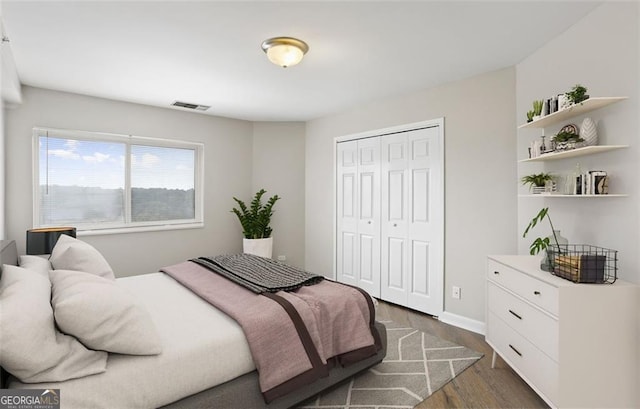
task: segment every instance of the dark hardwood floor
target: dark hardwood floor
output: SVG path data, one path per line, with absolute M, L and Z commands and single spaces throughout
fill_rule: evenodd
M 491 368 L 492 348 L 484 341 L 484 336 L 443 323 L 426 314 L 421 313 L 385 302 L 380 302 L 377 311 L 378 319 L 387 319 L 404 324 L 483 353 L 484 357 L 416 407 L 420 409 L 435 408 L 546 408 L 550 407 L 498 356 L 495 369 Z

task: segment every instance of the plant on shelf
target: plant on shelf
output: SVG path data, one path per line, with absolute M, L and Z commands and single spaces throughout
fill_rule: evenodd
M 556 144 L 566 142 L 571 142 L 575 143 L 585 141 L 577 134 L 573 133 L 564 131 L 559 131 L 552 139 Z
M 263 205 L 261 198 L 266 192 L 263 188 L 255 194 L 249 209 L 242 200 L 232 197 L 237 202 L 239 209 L 234 207 L 231 211 L 238 217 L 243 229 L 243 234 L 246 239 L 257 239 L 270 238 L 273 229 L 269 226 L 273 212 L 273 207 L 280 198 L 277 194 L 268 199 L 267 203 Z
M 582 102 L 588 99 L 590 96 L 586 94 L 587 88 L 577 83 L 569 92 L 565 93 L 569 101 L 573 104 L 577 104 Z
M 535 111 L 531 110 L 526 113 L 527 118 L 527 122 L 532 122 L 534 114 L 534 112 Z
M 537 100 L 533 101 L 533 116 L 540 116 L 542 112 L 543 105 L 543 101 L 541 100 Z
M 533 187 L 544 187 L 548 181 L 552 181 L 554 177 L 550 174 L 546 173 L 542 173 L 522 176 L 521 181 L 524 186 L 528 184 L 530 189 Z

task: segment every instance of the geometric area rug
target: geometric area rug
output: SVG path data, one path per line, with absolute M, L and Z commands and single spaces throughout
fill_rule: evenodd
M 413 408 L 481 358 L 483 354 L 412 328 L 399 325 L 392 321 L 380 321 L 386 325 L 388 342 L 387 355 L 381 363 L 357 375 L 349 381 L 340 385 L 302 403 L 298 408 L 315 409 Z

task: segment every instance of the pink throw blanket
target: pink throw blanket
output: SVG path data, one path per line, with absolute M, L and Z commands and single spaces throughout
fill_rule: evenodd
M 336 357 L 340 363 L 346 364 L 374 355 L 380 348 L 379 336 L 373 326 L 374 316 L 371 299 L 362 290 L 327 280 L 311 286 L 306 286 L 292 292 L 278 292 L 274 294 L 257 294 L 242 287 L 198 264 L 188 261 L 161 269 L 166 273 L 204 299 L 236 320 L 242 327 L 247 338 L 259 376 L 261 390 L 267 402 L 328 374 L 330 367 L 329 359 Z

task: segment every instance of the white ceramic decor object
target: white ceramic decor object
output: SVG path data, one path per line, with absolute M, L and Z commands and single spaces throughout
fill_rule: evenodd
M 243 239 L 243 251 L 244 253 L 256 255 L 261 257 L 270 258 L 272 257 L 273 240 L 272 236 L 268 238 L 258 239 Z
M 593 146 L 598 144 L 598 140 L 596 126 L 592 119 L 587 117 L 583 121 L 580 128 L 580 137 L 585 141 L 584 143 L 588 146 Z

